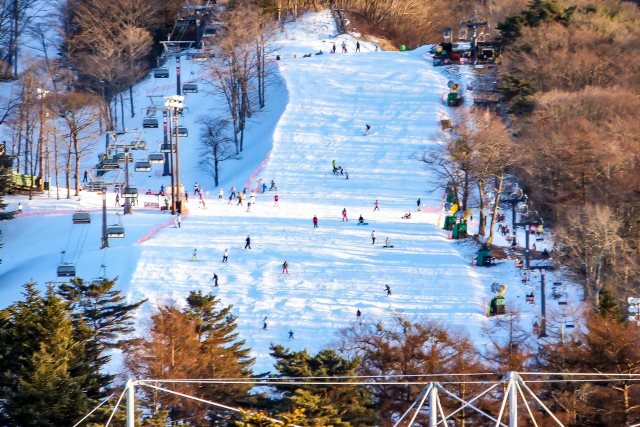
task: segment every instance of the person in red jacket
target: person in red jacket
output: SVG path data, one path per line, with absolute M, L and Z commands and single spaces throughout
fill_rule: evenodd
M 279 206 L 278 201 L 279 203 L 279 198 L 278 194 L 275 194 L 274 197 L 274 207 L 277 206 Z
M 283 268 L 282 273 L 284 274 L 288 274 L 288 262 L 286 261 L 285 260 L 282 266 L 282 270 Z
M 346 208 L 343 208 L 342 215 L 342 220 L 344 221 L 348 221 L 347 214 L 347 212 Z
M 313 220 L 313 224 L 314 228 L 318 228 L 318 220 L 317 216 L 314 215 Z

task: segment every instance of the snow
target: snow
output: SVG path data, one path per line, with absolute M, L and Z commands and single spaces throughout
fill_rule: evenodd
M 155 196 L 142 196 L 133 214 L 119 218 L 127 229 L 125 239 L 110 239 L 110 248 L 99 250 L 101 196 L 86 192 L 69 199 L 56 200 L 54 192 L 28 200 L 24 197 L 7 197 L 11 210 L 21 201 L 25 212 L 13 221 L 0 223 L 4 246 L 0 254 L 0 305 L 6 306 L 20 297 L 21 285 L 30 279 L 43 285 L 54 280 L 61 249 L 66 249 L 65 261 L 76 263 L 79 276 L 87 280 L 100 275 L 104 263 L 108 277 L 118 276 L 118 285 L 132 301 L 148 297 L 149 301 L 138 314 L 139 324 L 161 303 L 182 304 L 192 289 L 218 294 L 223 304 L 233 304 L 241 334 L 257 358 L 255 373 L 270 370 L 274 361 L 268 356 L 270 343 L 281 343 L 297 351 L 306 348 L 314 352 L 334 342 L 338 330 L 358 322 L 385 322 L 398 315 L 412 321 L 432 319 L 470 334 L 483 346 L 482 330 L 495 321 L 485 316 L 493 282 L 506 283 L 509 308 L 523 311 L 523 324 L 530 326 L 540 307 L 523 301 L 530 288 L 522 283 L 512 260 L 490 268 L 472 266 L 477 244 L 452 241 L 441 227 L 444 219 L 442 190 L 430 191 L 430 172 L 419 159 L 423 152 L 439 142 L 439 120 L 449 114 L 442 101 L 452 69 L 435 69 L 425 57 L 428 47 L 406 52 L 380 52 L 373 43 L 361 41 L 361 53 L 353 53 L 355 39 L 347 35 L 336 36 L 329 12 L 307 13 L 301 20 L 287 25 L 277 43 L 276 75 L 268 90 L 267 107 L 254 116 L 248 126 L 245 147 L 240 159 L 223 162 L 221 172 L 225 198 L 219 201 L 212 180 L 199 166 L 198 119 L 223 114 L 222 101 L 203 89 L 204 65 L 183 59 L 181 63 L 183 82 L 199 82 L 200 93 L 186 95 L 187 111 L 179 123 L 189 128 L 189 136 L 180 140 L 181 180 L 191 196 L 179 230 L 168 214 L 143 208 L 144 201 L 158 201 Z M 128 127 L 140 127 L 149 95 L 171 95 L 175 89 L 175 59 L 164 65 L 171 69 L 171 79 L 147 79 L 135 87 L 136 118 L 126 118 Z M 255 189 L 259 180 L 276 182 L 280 203 L 274 207 L 274 191 L 258 192 L 252 210 L 226 202 L 230 187 Z M 171 185 L 156 164 L 151 173 L 132 173 L 133 183 L 142 191 Z M 91 225 L 71 225 L 71 214 L 79 209 L 92 211 Z M 144 129 L 150 151 L 157 151 L 162 129 Z M 194 181 L 204 186 L 206 209 L 200 208 L 192 190 Z M 107 195 L 109 225 L 118 222 L 112 193 Z M 580 293 L 569 285 L 569 305 L 565 310 L 577 309 Z M 349 178 L 331 173 L 333 159 L 349 173 Z M 558 305 L 547 287 L 549 317 Z M 538 296 L 539 277 L 534 272 L 530 283 Z M 339 54 L 343 39 L 349 45 L 349 54 Z M 221 263 L 224 248 L 229 248 L 229 263 Z M 357 216 L 363 215 L 369 225 L 357 226 Z M 213 288 L 212 274 L 219 275 L 219 288 Z M 246 236 L 251 236 L 251 249 L 243 250 Z M 287 260 L 290 273 L 282 275 L 282 263 Z M 342 221 L 341 209 L 347 208 L 349 221 Z M 312 216 L 319 217 L 319 228 L 313 229 Z M 382 248 L 386 236 L 395 247 Z M 380 212 L 373 212 L 375 199 L 380 200 Z M 365 122 L 372 125 L 371 133 L 364 135 Z M 406 211 L 412 211 L 412 219 L 400 219 Z M 547 281 L 563 280 L 548 272 Z M 328 54 L 335 40 L 338 54 Z M 465 82 L 471 78 L 469 71 L 461 71 Z M 416 210 L 416 199 L 422 199 L 422 211 Z M 376 245 L 371 244 L 372 229 L 377 235 Z M 325 54 L 302 58 L 321 49 Z M 392 288 L 392 296 L 386 296 L 385 284 Z M 295 340 L 288 340 L 288 330 L 295 332 Z M 94 156 L 85 160 L 87 169 L 94 161 Z M 198 260 L 192 261 L 193 249 L 197 248 Z M 266 315 L 268 330 L 261 329 Z

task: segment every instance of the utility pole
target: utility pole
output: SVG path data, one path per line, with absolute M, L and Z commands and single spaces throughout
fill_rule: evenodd
M 177 95 L 181 95 L 181 84 L 180 65 L 180 57 L 178 54 L 176 57 L 176 82 L 177 86 L 176 89 L 176 93 Z
M 131 206 L 130 197 L 125 193 L 129 187 L 129 152 L 127 147 L 124 148 L 125 156 L 125 187 L 123 195 L 125 200 L 124 207 L 124 215 L 131 214 Z
M 163 142 L 165 146 L 169 144 L 168 129 L 168 112 L 165 108 L 162 112 L 163 120 Z M 163 167 L 163 176 L 171 175 L 170 163 L 172 154 L 171 150 L 169 153 L 164 153 L 165 157 L 165 161 Z
M 107 189 L 103 187 L 102 192 L 102 233 L 101 248 L 99 249 L 104 249 L 109 247 L 107 227 L 107 204 L 106 197 Z
M 175 143 L 175 163 L 172 162 L 172 202 L 174 199 L 174 194 L 177 190 L 177 194 L 175 197 L 175 210 L 172 206 L 172 213 L 178 212 L 179 214 L 183 212 L 181 201 L 180 176 L 179 143 L 178 120 L 178 113 L 184 109 L 184 96 L 180 95 L 166 96 L 165 106 L 169 113 L 170 137 Z M 174 175 L 175 171 L 175 180 L 176 188 L 173 187 Z
M 539 338 L 547 337 L 546 330 L 546 283 L 545 278 L 547 270 L 551 271 L 555 270 L 555 266 L 551 265 L 540 265 L 531 267 L 532 270 L 540 270 L 541 278 L 541 320 L 540 327 Z

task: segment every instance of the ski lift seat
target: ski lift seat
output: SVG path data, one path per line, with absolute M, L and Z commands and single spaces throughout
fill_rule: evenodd
M 124 226 L 117 224 L 107 227 L 107 237 L 112 238 L 124 238 L 125 236 L 125 231 Z
M 169 78 L 169 70 L 166 68 L 157 68 L 153 70 L 154 79 L 155 78 Z
M 110 170 L 120 169 L 119 168 L 118 159 L 108 158 L 102 161 L 100 165 L 99 169 Z
M 179 137 L 188 137 L 188 130 L 186 127 L 182 126 L 178 126 L 177 131 Z
M 158 128 L 159 124 L 158 123 L 158 119 L 154 118 L 147 118 L 143 119 L 143 128 Z
M 137 187 L 125 187 L 124 191 L 123 192 L 123 197 L 126 198 L 137 198 L 139 193 Z
M 89 212 L 77 212 L 72 215 L 72 220 L 73 224 L 89 224 L 91 221 L 91 217 Z
M 135 162 L 135 171 L 138 172 L 147 172 L 151 171 L 151 166 L 150 162 L 146 161 Z
M 209 60 L 209 55 L 205 53 L 201 52 L 197 52 L 192 55 L 191 60 L 194 62 L 205 62 Z
M 149 163 L 154 164 L 163 164 L 165 160 L 163 154 L 161 153 L 151 153 L 148 155 L 148 159 Z
M 171 152 L 175 153 L 175 147 L 172 147 L 171 144 L 167 143 L 161 145 L 161 152 L 165 153 L 169 153 Z
M 196 93 L 198 92 L 198 88 L 197 84 L 193 83 L 184 83 L 182 87 L 182 92 L 185 93 Z
M 128 156 L 128 162 L 132 162 L 133 161 L 133 157 L 131 155 L 127 156 L 126 153 L 118 153 L 117 156 L 117 161 L 120 162 L 125 162 L 125 160 Z
M 75 277 L 76 275 L 76 270 L 75 265 L 71 264 L 60 264 L 57 268 L 57 277 Z
M 574 326 L 575 326 L 573 317 L 566 317 L 564 321 L 565 323 L 565 328 L 570 329 L 574 328 Z

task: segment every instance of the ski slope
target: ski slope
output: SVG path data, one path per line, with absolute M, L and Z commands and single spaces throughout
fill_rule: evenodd
M 120 219 L 128 232 L 123 240 L 110 239 L 111 247 L 100 251 L 100 197 L 83 191 L 80 197 L 59 201 L 45 195 L 24 202 L 25 214 L 2 226 L 5 245 L 0 273 L 0 300 L 3 306 L 18 298 L 21 283 L 54 281 L 60 250 L 67 249 L 66 261 L 77 263 L 78 275 L 88 280 L 99 275 L 104 263 L 109 277 L 118 276 L 119 286 L 131 300 L 150 299 L 138 315 L 142 330 L 149 314 L 161 303 L 182 305 L 190 290 L 212 292 L 238 316 L 239 331 L 257 358 L 255 373 L 269 370 L 274 362 L 268 355 L 271 342 L 314 352 L 335 341 L 337 331 L 358 322 L 386 322 L 399 315 L 411 321 L 433 319 L 472 335 L 481 343 L 481 329 L 492 322 L 485 315 L 493 281 L 508 283 L 507 300 L 531 321 L 538 307 L 524 304 L 524 295 L 531 290 L 522 285 L 511 261 L 489 269 L 472 266 L 471 259 L 477 249 L 472 243 L 451 241 L 443 229 L 442 190 L 433 191 L 429 171 L 420 160 L 422 153 L 438 142 L 439 120 L 448 113 L 440 98 L 447 89 L 447 77 L 424 60 L 425 48 L 409 52 L 385 52 L 364 41 L 361 52 L 354 53 L 355 40 L 350 36 L 337 36 L 328 11 L 308 14 L 282 32 L 272 58 L 277 70 L 268 92 L 267 108 L 251 118 L 241 159 L 222 163 L 223 200 L 217 199 L 217 190 L 198 164 L 198 118 L 223 114 L 221 102 L 205 90 L 187 96 L 185 117 L 180 120 L 191 132 L 181 144 L 182 181 L 190 194 L 189 211 L 183 218 L 181 228 L 176 228 L 169 215 L 142 208 Z M 170 80 L 149 78 L 135 88 L 134 105 L 142 112 L 148 96 L 175 94 L 174 74 Z M 268 184 L 274 179 L 279 190 L 258 193 L 251 210 L 227 201 L 230 187 L 256 189 L 259 178 Z M 133 183 L 142 191 L 170 185 L 156 165 L 151 173 L 132 174 Z M 182 60 L 183 80 L 197 82 L 203 88 L 204 66 Z M 71 225 L 70 214 L 79 208 L 94 211 L 91 225 Z M 206 209 L 200 208 L 192 191 L 195 180 L 206 190 Z M 162 138 L 161 129 L 145 129 L 145 138 L 151 146 Z M 349 44 L 349 54 L 328 54 L 334 40 L 339 49 L 343 39 Z M 113 194 L 108 194 L 109 224 L 117 221 Z M 347 171 L 348 177 L 331 173 L 333 160 Z M 220 262 L 225 248 L 230 251 L 228 264 Z M 142 116 L 125 119 L 140 126 Z M 153 196 L 142 196 L 140 203 L 158 200 Z M 212 274 L 219 276 L 219 287 L 213 288 Z M 288 261 L 289 274 L 282 274 L 282 263 Z M 244 249 L 246 236 L 251 236 L 251 249 Z M 313 229 L 312 216 L 319 218 L 319 228 Z M 373 212 L 375 199 L 380 200 L 380 211 Z M 400 219 L 406 211 L 412 211 L 412 219 Z M 388 236 L 394 248 L 382 248 Z M 360 214 L 369 225 L 356 225 Z M 373 127 L 368 135 L 363 132 L 366 122 Z M 341 212 L 346 207 L 349 221 L 343 221 Z M 273 195 L 278 193 L 280 206 L 274 206 Z M 391 286 L 392 296 L 386 296 L 385 285 Z M 288 330 L 294 331 L 295 338 L 288 341 Z M 422 210 L 417 211 L 417 198 L 422 200 Z M 321 50 L 326 54 L 302 57 Z M 371 231 L 378 237 L 372 245 Z M 195 248 L 198 261 L 191 260 Z M 8 199 L 15 206 L 17 198 Z

